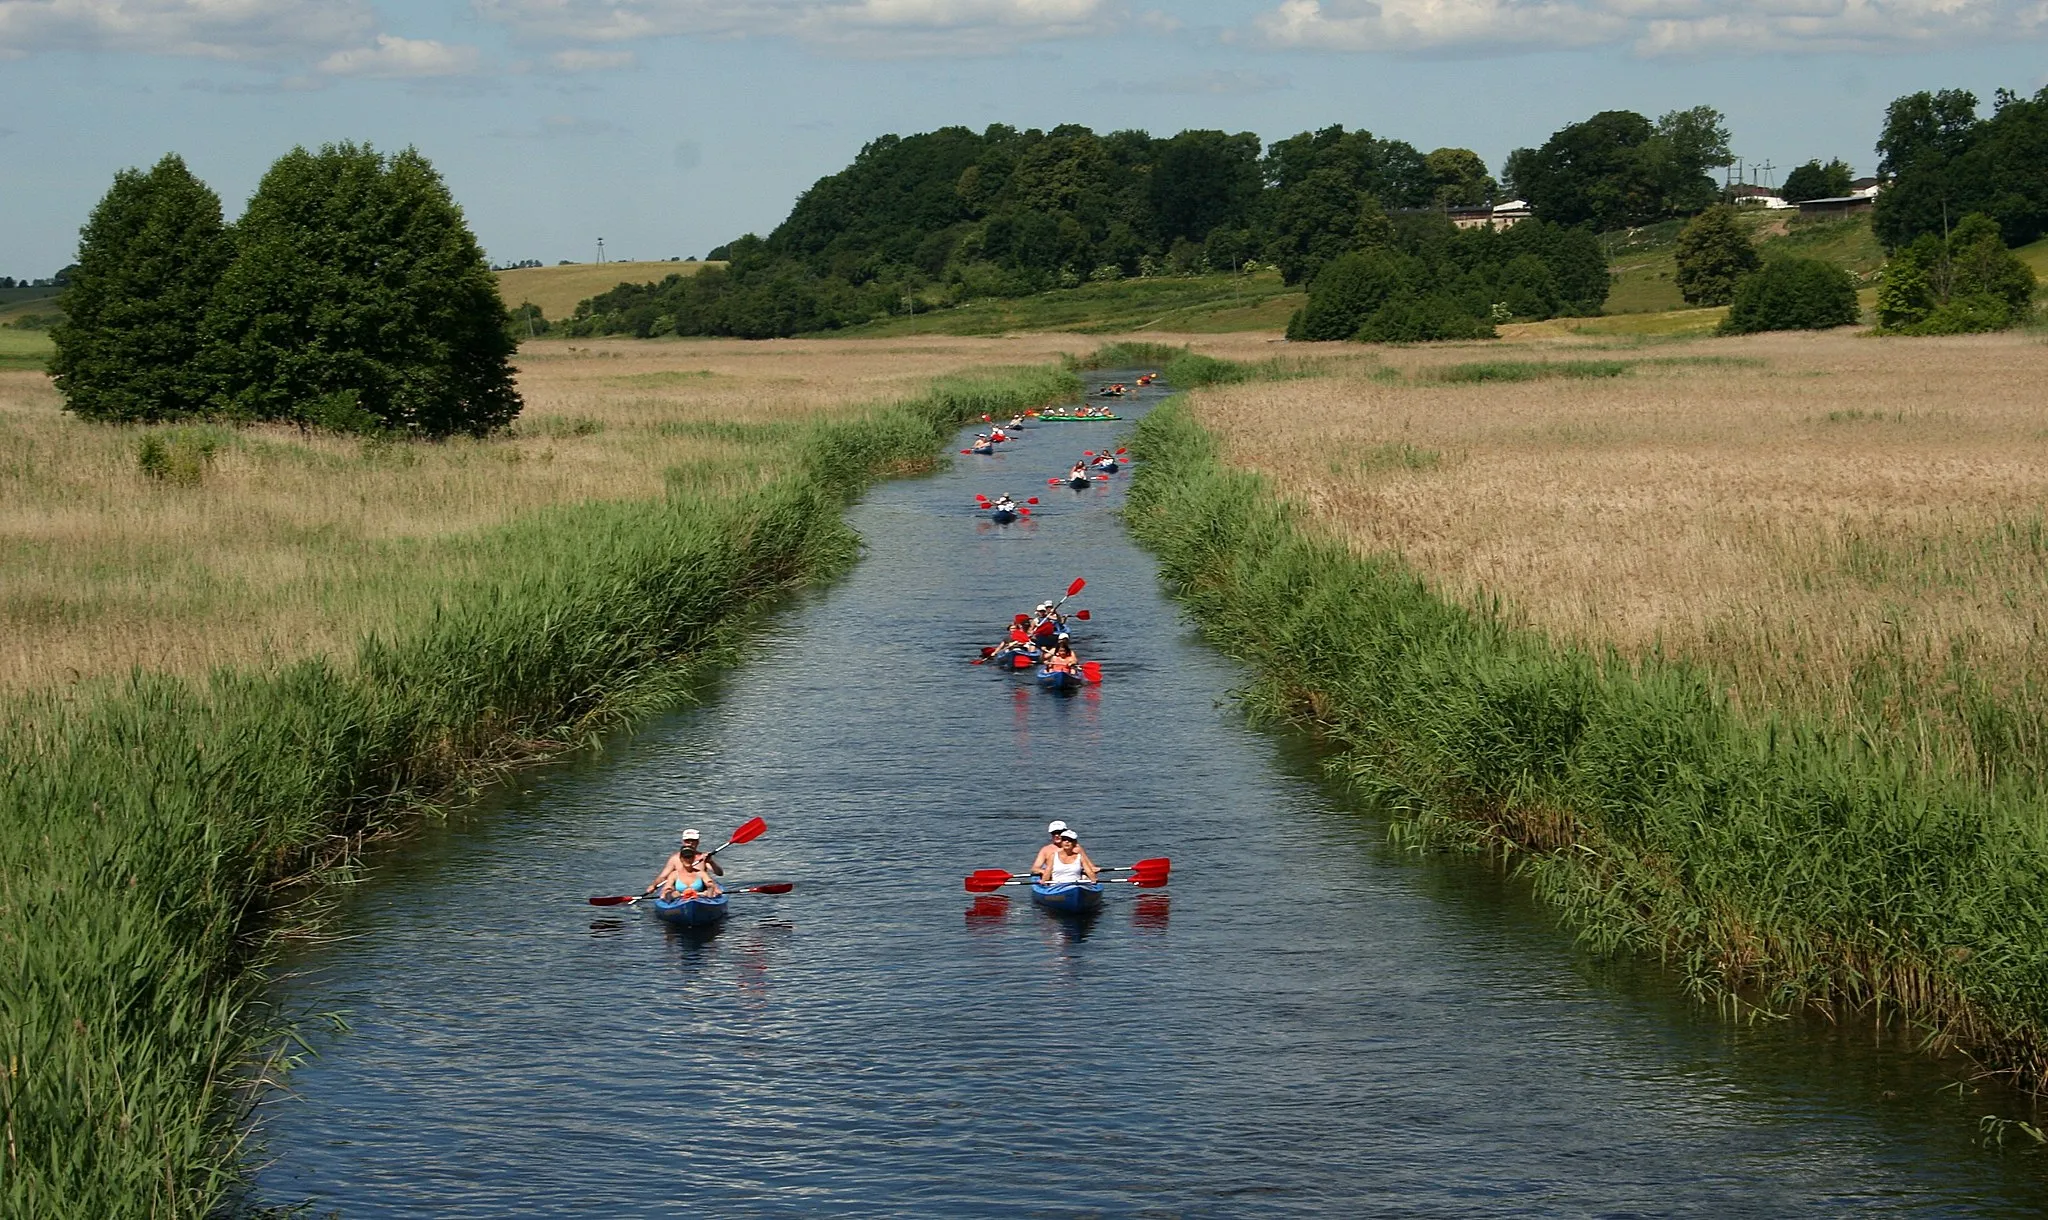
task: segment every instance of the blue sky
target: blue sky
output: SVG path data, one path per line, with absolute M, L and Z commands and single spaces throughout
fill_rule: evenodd
M 1337 122 L 1430 147 L 1472 147 L 1497 170 L 1505 153 L 1603 108 L 1658 113 L 1704 103 L 1728 114 L 1738 155 L 1786 168 L 1811 157 L 1840 156 L 1867 173 L 1884 105 L 1902 92 L 1945 87 L 2033 92 L 2048 82 L 2048 0 L 1220 0 L 1155 6 L 1088 0 L 416 0 L 0 0 L 0 275 L 45 276 L 70 259 L 78 227 L 116 170 L 179 151 L 236 215 L 269 161 L 292 146 L 347 138 L 422 149 L 442 170 L 493 260 L 590 260 L 601 235 L 612 258 L 691 256 L 742 232 L 772 229 L 805 185 L 844 164 L 869 137 L 954 124 L 1252 131 L 1270 139 Z

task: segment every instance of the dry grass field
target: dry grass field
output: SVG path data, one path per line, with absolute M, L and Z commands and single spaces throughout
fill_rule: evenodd
M 725 266 L 722 262 L 625 261 L 511 269 L 497 273 L 502 298 L 511 308 L 527 301 L 539 306 L 545 319 L 558 320 L 570 317 L 579 302 L 608 291 L 622 283 L 657 283 L 672 275 L 692 275 L 708 266 Z
M 792 452 L 783 442 L 810 418 L 919 394 L 935 377 L 972 366 L 1043 363 L 1096 348 L 1094 337 L 1039 335 L 1016 339 L 925 338 L 884 341 L 544 341 L 527 345 L 517 358 L 527 409 L 509 437 L 397 444 L 271 428 L 133 428 L 81 423 L 65 413 L 43 373 L 0 369 L 0 691 L 50 687 L 141 669 L 199 675 L 215 665 L 347 651 L 365 631 L 396 627 L 430 610 L 453 583 L 480 577 L 466 565 L 465 536 L 548 506 L 582 501 L 658 499 L 670 477 L 700 485 L 761 478 Z M 138 455 L 152 435 L 162 447 L 161 479 L 145 475 Z M 1210 346 L 1228 355 L 1264 352 L 1264 340 L 1225 340 Z
M 1361 551 L 1397 551 L 1457 599 L 1500 599 L 1510 616 L 1557 636 L 1638 656 L 1660 650 L 1710 662 L 1750 706 L 1791 702 L 1930 737 L 1922 751 L 1968 748 L 1988 707 L 2020 717 L 2042 713 L 2048 573 L 2048 348 L 2037 332 L 1905 342 L 1838 332 L 1615 348 L 1576 342 L 1386 350 L 1379 368 L 1338 368 L 1329 379 L 1217 388 L 1196 396 L 1197 417 L 1225 437 L 1230 461 L 1260 469 Z M 1576 363 L 1582 375 L 1519 380 L 1533 370 L 1456 365 L 1509 359 Z

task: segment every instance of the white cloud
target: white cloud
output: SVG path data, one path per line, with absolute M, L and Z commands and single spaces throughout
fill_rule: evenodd
M 0 59 L 44 51 L 126 51 L 250 62 L 301 58 L 361 40 L 374 28 L 374 13 L 366 0 L 0 0 Z
M 1006 50 L 1018 42 L 1077 37 L 1101 32 L 1113 24 L 1112 0 L 716 0 L 472 0 L 478 13 L 529 39 L 607 43 L 680 35 L 720 38 L 790 37 L 813 43 L 851 47 L 870 53 L 992 53 Z
M 477 70 L 481 63 L 481 53 L 473 46 L 445 44 L 435 40 L 415 40 L 379 33 L 373 44 L 336 51 L 319 62 L 315 70 L 324 75 L 381 78 L 428 78 L 466 75 Z
M 1351 51 L 1496 51 L 1625 44 L 1649 56 L 1768 51 L 1900 51 L 2048 34 L 2048 8 L 2034 0 L 1329 0 L 1285 0 L 1253 23 L 1258 40 L 1275 47 Z
M 634 66 L 638 59 L 632 51 L 609 51 L 589 49 L 569 49 L 547 56 L 547 64 L 556 71 L 571 72 L 600 71 L 625 69 Z

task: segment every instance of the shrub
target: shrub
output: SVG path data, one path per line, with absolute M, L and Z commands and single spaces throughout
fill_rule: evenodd
M 1790 257 L 1769 261 L 1760 270 L 1743 278 L 1736 288 L 1730 310 L 1721 327 L 1722 333 L 1737 334 L 1776 330 L 1819 329 L 1854 324 L 1859 315 L 1854 281 L 1845 270 L 1821 259 Z
M 1403 257 L 1389 250 L 1382 249 L 1343 255 L 1328 263 L 1316 277 L 1310 289 L 1307 303 L 1290 322 L 1286 337 L 1294 340 L 1323 341 L 1353 338 L 1365 321 L 1390 301 L 1409 292 L 1409 269 Z
M 1881 330 L 1903 334 L 1930 335 L 2002 330 L 2028 321 L 2036 285 L 2033 270 L 2005 247 L 1998 225 L 1982 214 L 1970 214 L 1945 239 L 1925 233 L 1894 254 L 1884 271 L 1878 298 L 1878 319 Z
M 148 171 L 122 170 L 80 234 L 79 260 L 61 300 L 65 316 L 52 331 L 56 350 L 49 368 L 68 410 L 84 418 L 111 421 L 165 420 L 188 416 L 206 409 L 211 387 L 198 368 L 200 318 L 229 258 L 219 198 L 174 155 L 167 155 Z
M 1686 303 L 1705 306 L 1729 304 L 1733 300 L 1739 279 L 1759 268 L 1758 253 L 1737 221 L 1734 208 L 1719 204 L 1701 213 L 1686 225 L 1677 238 L 1677 284 Z
M 1450 297 L 1441 293 L 1422 297 L 1407 297 L 1389 301 L 1368 318 L 1353 337 L 1363 342 L 1415 342 L 1464 339 L 1493 338 L 1496 334 L 1491 322 L 1475 318 Z

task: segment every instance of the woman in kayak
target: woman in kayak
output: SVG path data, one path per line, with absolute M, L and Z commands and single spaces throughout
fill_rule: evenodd
M 1047 829 L 1048 841 L 1038 852 L 1029 870 L 1031 876 L 1041 879 L 1049 875 L 1050 864 L 1056 853 L 1059 836 L 1070 828 L 1062 819 L 1050 822 Z
M 1047 671 L 1058 673 L 1073 673 L 1077 671 L 1080 663 L 1068 640 L 1063 636 L 1045 656 L 1042 663 Z
M 721 890 L 712 872 L 712 861 L 698 850 L 695 836 L 686 836 L 678 851 L 672 854 L 661 873 L 647 888 L 644 893 L 672 900 L 678 897 L 705 898 L 716 896 Z
M 1054 841 L 1054 852 L 1044 873 L 1044 883 L 1053 886 L 1079 883 L 1084 880 L 1091 883 L 1097 880 L 1098 870 L 1091 858 L 1081 849 L 1077 833 L 1070 828 L 1058 832 Z

